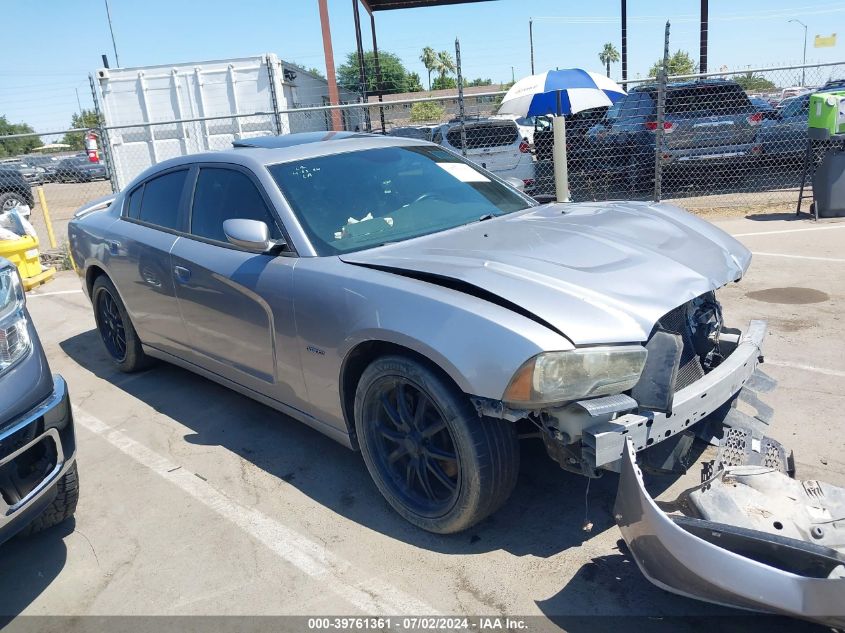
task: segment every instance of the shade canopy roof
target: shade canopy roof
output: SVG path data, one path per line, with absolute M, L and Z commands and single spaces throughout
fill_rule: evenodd
M 494 0 L 360 0 L 366 9 L 370 12 L 412 8 L 441 6 L 459 4 L 463 4 L 473 2 L 488 2 Z

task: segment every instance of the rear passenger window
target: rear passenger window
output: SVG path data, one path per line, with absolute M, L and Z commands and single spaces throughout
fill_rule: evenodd
M 251 179 L 241 172 L 223 168 L 202 168 L 198 176 L 191 214 L 191 233 L 196 236 L 223 242 L 227 242 L 223 229 L 223 221 L 230 219 L 248 219 L 261 221 L 267 223 L 272 239 L 282 238 L 282 234 L 259 191 Z
M 744 91 L 736 84 L 719 84 L 711 85 L 705 84 L 668 91 L 666 99 L 665 111 L 667 115 L 676 114 L 690 114 L 696 116 L 721 116 L 748 113 L 754 109 Z
M 620 107 L 619 114 L 620 119 L 640 117 L 645 117 L 651 115 L 654 109 L 654 102 L 651 96 L 648 92 L 633 92 L 623 99 Z
M 134 219 L 139 219 L 141 203 L 144 189 L 143 184 L 137 188 L 129 195 L 127 205 L 127 216 Z
M 180 170 L 160 176 L 146 182 L 143 188 L 143 195 L 140 206 L 139 220 L 165 228 L 174 229 L 179 229 L 179 205 L 188 171 Z M 132 203 L 130 199 L 130 218 L 132 210 Z
M 509 146 L 519 141 L 519 131 L 515 124 L 503 124 L 477 125 L 469 125 L 464 128 L 467 149 Z M 450 129 L 447 134 L 447 140 L 453 147 L 460 148 L 462 143 L 460 126 L 456 126 Z

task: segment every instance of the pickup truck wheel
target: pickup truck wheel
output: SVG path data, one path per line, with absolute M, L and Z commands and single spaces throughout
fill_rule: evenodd
M 405 356 L 386 356 L 376 360 L 363 372 L 356 391 L 355 404 L 355 425 L 364 461 L 379 490 L 394 509 L 408 521 L 425 530 L 437 533 L 454 533 L 468 528 L 485 518 L 504 504 L 515 486 L 519 468 L 519 447 L 514 425 L 506 421 L 480 418 L 464 394 L 453 384 L 422 363 Z
M 77 466 L 75 462 L 57 483 L 58 490 L 56 498 L 41 514 L 19 533 L 24 536 L 33 535 L 63 522 L 74 514 L 77 506 L 79 494 L 79 484 Z
M 113 284 L 108 277 L 101 275 L 95 280 L 92 290 L 92 299 L 96 324 L 102 341 L 113 362 L 120 371 L 131 373 L 148 367 L 151 361 L 144 352 L 137 334 L 126 310 Z

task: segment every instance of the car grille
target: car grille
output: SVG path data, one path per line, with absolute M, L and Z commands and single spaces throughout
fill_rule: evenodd
M 682 352 L 674 387 L 675 391 L 682 389 L 694 383 L 705 375 L 704 369 L 695 348 L 690 327 L 687 317 L 690 306 L 688 303 L 675 308 L 658 320 L 658 326 L 664 330 L 682 336 Z

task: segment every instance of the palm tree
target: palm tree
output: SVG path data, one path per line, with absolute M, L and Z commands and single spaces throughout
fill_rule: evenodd
M 607 77 L 610 77 L 610 65 L 619 61 L 620 57 L 619 53 L 613 44 L 608 42 L 604 46 L 602 50 L 598 55 L 600 60 L 606 67 Z
M 420 60 L 428 72 L 428 78 L 429 90 L 431 90 L 431 73 L 438 68 L 438 55 L 433 48 L 427 46 L 423 48 Z
M 440 77 L 441 81 L 445 80 L 446 76 L 456 72 L 456 68 L 455 63 L 451 55 L 448 51 L 441 51 L 437 53 L 437 63 L 435 67 Z

